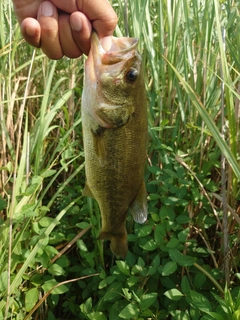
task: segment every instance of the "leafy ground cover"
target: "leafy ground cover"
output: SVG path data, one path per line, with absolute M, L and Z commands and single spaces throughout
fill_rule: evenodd
M 139 49 L 144 61 L 149 104 L 149 143 L 145 177 L 148 193 L 149 214 L 147 224 L 137 225 L 129 215 L 127 222 L 129 250 L 126 261 L 114 259 L 107 244 L 96 240 L 101 222 L 97 203 L 81 196 L 85 181 L 80 110 L 84 59 L 50 61 L 39 51 L 29 47 L 22 39 L 9 1 L 3 0 L 0 4 L 0 117 L 1 121 L 0 162 L 0 319 L 65 319 L 115 320 L 126 319 L 156 319 L 207 320 L 240 319 L 239 224 L 239 181 L 240 177 L 239 156 L 239 110 L 240 30 L 239 3 L 234 1 L 182 1 L 157 1 L 149 0 L 121 1 L 114 0 L 112 4 L 120 17 L 116 36 L 127 35 L 138 37 L 140 41 Z

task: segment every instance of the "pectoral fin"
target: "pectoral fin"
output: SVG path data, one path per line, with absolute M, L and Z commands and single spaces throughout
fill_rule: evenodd
M 132 203 L 129 208 L 131 214 L 136 222 L 142 224 L 146 221 L 147 217 L 148 210 L 147 205 L 147 194 L 145 185 L 144 181 L 143 181 L 141 186 L 136 197 Z
M 99 123 L 103 123 L 101 125 L 106 128 L 116 128 L 125 125 L 129 120 L 134 112 L 134 109 L 129 107 L 130 106 L 119 105 L 115 105 L 113 106 L 108 104 L 102 103 L 101 102 L 100 106 L 95 112 L 97 118 L 100 119 Z
M 103 137 L 104 131 L 105 129 L 99 126 L 96 130 L 92 130 L 93 136 L 94 149 L 97 156 L 102 167 L 103 166 L 106 164 L 106 150 L 104 141 Z

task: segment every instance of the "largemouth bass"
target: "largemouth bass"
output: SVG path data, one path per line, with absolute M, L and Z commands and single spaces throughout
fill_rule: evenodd
M 140 56 L 137 50 L 138 40 L 133 38 L 112 38 L 112 48 L 105 53 L 95 31 L 91 38 L 91 50 L 85 64 L 85 78 L 82 99 L 82 119 L 85 159 L 86 185 L 83 194 L 95 198 L 99 204 L 102 220 L 102 227 L 98 239 L 109 239 L 111 242 L 110 246 L 113 253 L 124 258 L 128 252 L 126 225 L 126 220 L 128 209 L 137 223 L 144 223 L 147 218 L 147 198 L 144 180 L 144 168 L 146 160 L 147 136 L 147 101 Z

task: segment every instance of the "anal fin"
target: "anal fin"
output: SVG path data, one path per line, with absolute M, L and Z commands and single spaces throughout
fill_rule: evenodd
M 82 196 L 87 196 L 93 198 L 94 200 L 94 194 L 93 196 L 92 192 L 87 183 L 86 183 L 82 193 L 84 195 Z

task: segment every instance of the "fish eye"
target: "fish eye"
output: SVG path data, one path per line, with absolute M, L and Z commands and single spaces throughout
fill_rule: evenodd
M 131 69 L 127 71 L 125 76 L 128 81 L 134 83 L 138 76 L 138 71 L 135 69 Z

